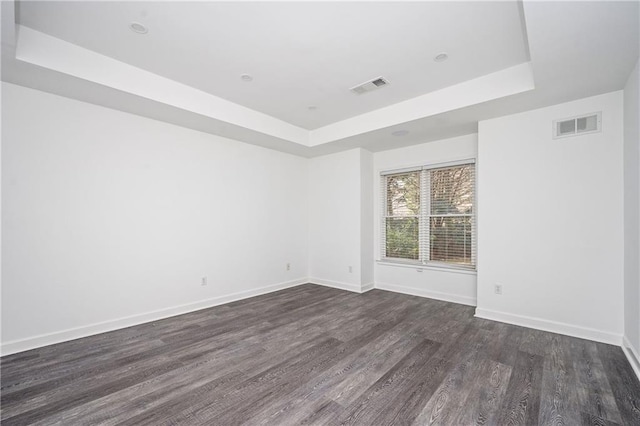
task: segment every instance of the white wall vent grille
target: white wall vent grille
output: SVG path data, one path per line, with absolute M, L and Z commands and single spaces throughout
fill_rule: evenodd
M 600 112 L 564 119 L 556 120 L 553 121 L 553 138 L 555 139 L 592 133 L 599 132 L 601 131 L 601 112 Z
M 389 84 L 389 81 L 382 77 L 379 77 L 366 82 L 355 86 L 350 89 L 353 92 L 357 94 L 361 94 L 375 90 L 385 86 Z

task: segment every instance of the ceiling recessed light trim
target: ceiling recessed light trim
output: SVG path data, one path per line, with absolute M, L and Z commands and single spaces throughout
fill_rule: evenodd
M 253 77 L 251 75 L 247 74 L 241 74 L 240 77 L 241 80 L 245 82 L 249 82 L 253 81 Z
M 435 62 L 443 62 L 447 60 L 448 59 L 448 55 L 446 52 L 442 52 L 435 56 L 434 59 Z
M 129 25 L 130 30 L 138 34 L 147 34 L 148 32 L 148 28 L 144 25 L 138 22 L 131 22 Z
M 397 130 L 390 133 L 394 136 L 398 137 L 405 136 L 409 134 L 409 131 L 407 130 Z

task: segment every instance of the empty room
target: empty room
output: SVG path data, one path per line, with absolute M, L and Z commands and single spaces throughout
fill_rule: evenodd
M 1 0 L 1 245 L 0 424 L 5 425 L 546 425 L 640 425 L 640 1 L 287 1 L 61 1 Z

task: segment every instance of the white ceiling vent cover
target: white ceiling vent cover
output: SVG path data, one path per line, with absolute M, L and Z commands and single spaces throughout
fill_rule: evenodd
M 585 115 L 553 121 L 553 138 L 555 139 L 592 133 L 601 132 L 601 112 L 596 112 Z
M 361 84 L 355 86 L 349 89 L 354 93 L 361 94 L 375 90 L 390 84 L 389 81 L 382 77 L 378 77 L 376 78 Z

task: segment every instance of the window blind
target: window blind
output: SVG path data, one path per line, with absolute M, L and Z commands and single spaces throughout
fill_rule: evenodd
M 384 227 L 384 231 L 386 238 L 384 257 L 416 260 L 420 259 L 419 240 L 419 230 L 421 210 L 420 201 L 421 196 L 420 183 L 420 171 L 387 176 L 385 180 L 386 184 L 386 203 Z
M 436 166 L 426 166 L 420 170 L 381 174 L 381 179 L 383 212 L 381 224 L 381 254 L 384 259 L 435 265 L 468 268 L 475 268 L 476 262 L 475 187 L 475 163 L 466 162 Z

